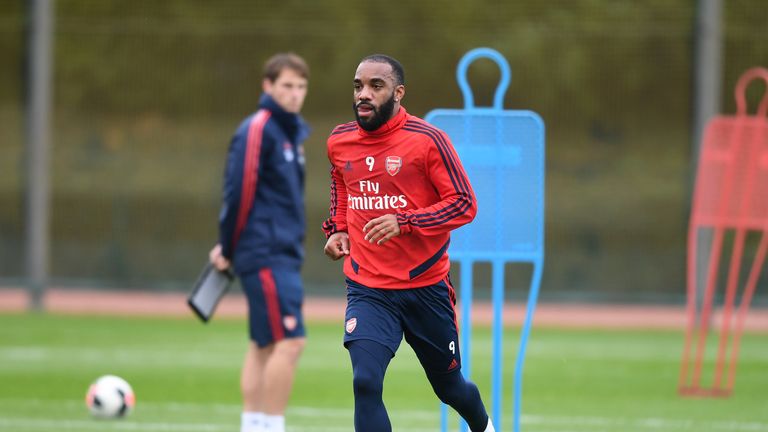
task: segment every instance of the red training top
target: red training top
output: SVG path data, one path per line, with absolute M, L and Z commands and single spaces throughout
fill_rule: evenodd
M 423 120 L 409 114 L 401 107 L 398 113 L 376 131 L 367 132 L 353 122 L 336 126 L 327 141 L 328 157 L 331 163 L 331 193 L 330 216 L 322 225 L 327 237 L 338 231 L 348 232 L 350 240 L 350 255 L 345 259 L 344 274 L 356 282 L 372 288 L 398 289 L 422 287 L 435 284 L 446 277 L 450 266 L 447 251 L 450 239 L 450 231 L 472 221 L 477 211 L 476 199 L 466 174 L 447 135 Z M 396 214 L 400 226 L 401 234 L 380 245 L 366 241 L 362 229 L 368 221 L 386 214 Z

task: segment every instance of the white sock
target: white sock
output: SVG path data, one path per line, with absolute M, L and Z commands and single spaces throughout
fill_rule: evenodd
M 241 415 L 241 432 L 264 432 L 264 420 L 265 416 L 264 413 L 258 412 L 243 412 Z
M 488 422 L 486 428 L 484 432 L 495 432 L 495 430 L 490 418 L 489 416 Z
M 283 415 L 265 415 L 264 418 L 265 431 L 272 432 L 285 432 L 285 420 Z

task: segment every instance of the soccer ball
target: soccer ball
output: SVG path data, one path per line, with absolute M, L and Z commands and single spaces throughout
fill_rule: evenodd
M 85 398 L 86 404 L 91 414 L 96 417 L 103 418 L 119 418 L 127 416 L 131 411 L 135 404 L 135 396 L 133 390 L 126 380 L 114 375 L 104 375 L 96 380 L 89 388 Z

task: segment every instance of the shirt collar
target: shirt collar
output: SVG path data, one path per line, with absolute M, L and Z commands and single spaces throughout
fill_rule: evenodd
M 286 111 L 268 94 L 262 94 L 259 101 L 259 108 L 266 109 L 271 112 L 272 116 L 278 123 L 292 142 L 297 144 L 305 140 L 309 133 L 309 128 L 300 115 Z

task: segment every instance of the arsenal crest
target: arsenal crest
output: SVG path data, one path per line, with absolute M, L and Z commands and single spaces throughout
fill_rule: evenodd
M 387 156 L 385 162 L 386 171 L 389 175 L 394 176 L 399 172 L 402 165 L 402 161 L 401 157 L 397 156 Z
M 355 329 L 356 328 L 357 320 L 356 318 L 349 318 L 351 319 L 347 320 L 345 326 L 346 332 L 351 334 Z
M 297 319 L 295 316 L 289 315 L 290 316 L 285 316 L 283 319 L 283 324 L 287 331 L 294 331 L 297 325 L 298 324 Z
M 290 143 L 286 141 L 283 145 L 283 153 L 284 157 L 287 162 L 291 162 L 293 161 L 295 156 L 294 153 L 293 149 Z

